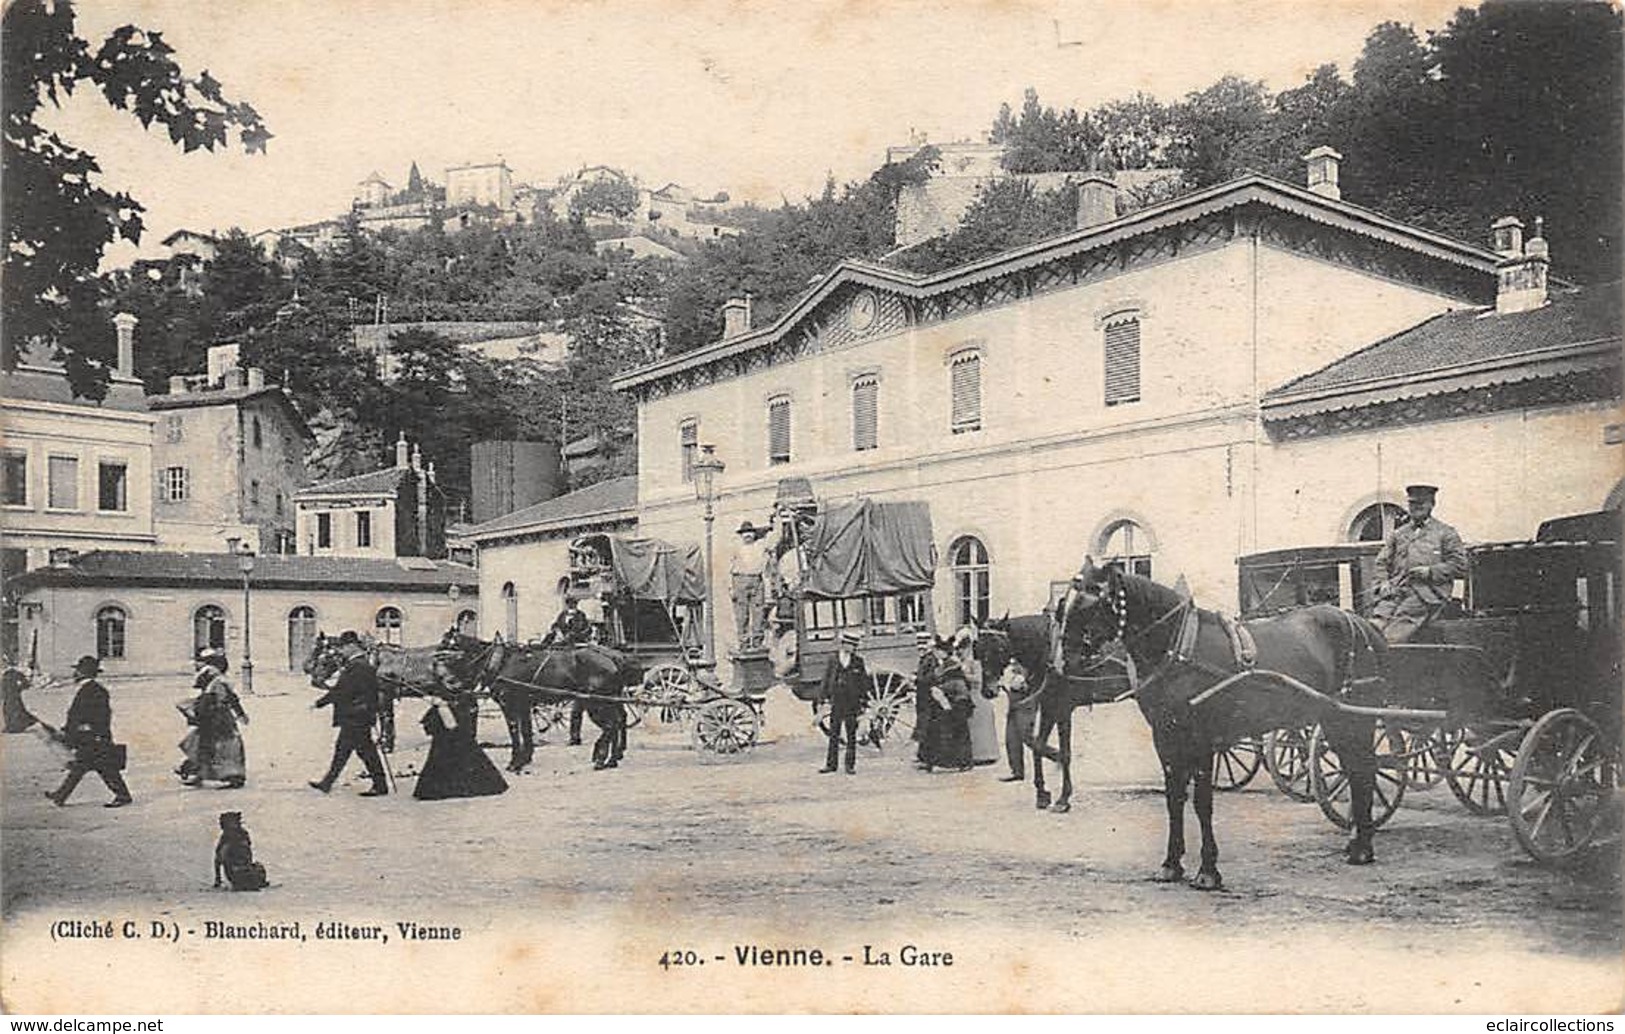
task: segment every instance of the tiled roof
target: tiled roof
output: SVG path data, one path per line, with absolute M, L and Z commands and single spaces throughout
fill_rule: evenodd
M 295 499 L 321 495 L 387 495 L 396 492 L 402 479 L 412 471 L 406 467 L 392 467 L 307 486 L 295 492 Z
M 100 402 L 74 396 L 66 374 L 60 365 L 51 361 L 35 361 L 31 358 L 13 370 L 0 373 L 0 398 L 61 404 L 130 412 L 145 412 L 150 408 L 140 381 L 115 376 L 109 383 L 107 396 Z
M 1617 364 L 1621 327 L 1621 284 L 1615 283 L 1554 294 L 1546 306 L 1521 313 L 1499 314 L 1493 309 L 1466 309 L 1440 314 L 1266 393 L 1265 407 L 1313 396 L 1367 390 L 1399 381 L 1420 387 L 1441 378 L 1472 375 L 1475 386 L 1529 378 L 1531 364 L 1573 363 L 1574 358 L 1594 353 Z M 1421 390 L 1439 391 L 1437 384 Z
M 393 591 L 442 592 L 455 583 L 463 593 L 477 593 L 478 575 L 474 569 L 445 561 L 430 561 L 419 558 L 387 559 L 285 555 L 257 556 L 250 580 L 254 588 L 308 588 L 381 589 Z M 133 552 L 99 550 L 80 555 L 69 565 L 38 568 L 16 578 L 15 585 L 24 590 L 37 586 L 141 585 L 146 586 L 241 586 L 243 577 L 234 555 L 213 553 Z
M 467 532 L 469 539 L 480 540 L 532 532 L 568 530 L 573 527 L 635 519 L 637 500 L 637 476 L 627 476 L 605 481 L 513 512 L 472 527 Z
M 238 387 L 196 392 L 160 394 L 148 396 L 147 404 L 150 409 L 157 411 L 210 406 L 239 402 L 261 397 L 272 397 L 277 401 L 297 430 L 306 438 L 313 437 L 308 425 L 283 389 L 278 386 L 268 385 L 260 388 Z

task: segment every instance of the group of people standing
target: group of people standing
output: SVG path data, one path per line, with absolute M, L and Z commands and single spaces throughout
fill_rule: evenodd
M 915 726 L 916 766 L 924 770 L 968 771 L 973 767 L 995 763 L 999 756 L 993 709 L 998 690 L 984 678 L 982 666 L 975 656 L 973 631 L 961 628 L 950 643 L 927 632 L 917 633 L 916 644 L 919 656 L 916 672 Z

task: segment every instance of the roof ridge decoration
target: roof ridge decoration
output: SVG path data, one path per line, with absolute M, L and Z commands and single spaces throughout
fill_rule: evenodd
M 1412 282 L 1476 305 L 1493 298 L 1496 256 L 1489 250 L 1402 223 L 1365 208 L 1254 172 L 1087 228 L 1072 231 L 933 274 L 914 274 L 859 259 L 842 259 L 770 325 L 630 370 L 612 379 L 612 386 L 646 399 L 734 376 L 845 343 L 846 338 L 824 334 L 839 321 L 818 309 L 844 305 L 844 294 L 864 286 L 892 299 L 902 321 L 864 336 L 881 336 L 902 327 L 931 323 L 1115 275 L 1137 264 L 1161 262 L 1229 244 L 1242 237 Z

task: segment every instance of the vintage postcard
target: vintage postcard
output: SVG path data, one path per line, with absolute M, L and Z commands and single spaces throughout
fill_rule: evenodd
M 0 740 L 0 1002 L 8 1013 L 1604 1013 L 1621 1007 L 1620 540 L 1625 481 L 1620 338 L 1621 14 L 1615 5 L 1411 0 L 1176 2 L 531 2 L 16 0 L 5 8 L 3 467 L 5 734 Z

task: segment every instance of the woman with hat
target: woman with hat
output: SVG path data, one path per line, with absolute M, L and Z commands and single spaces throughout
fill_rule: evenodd
M 968 771 L 972 766 L 971 738 L 969 723 L 972 707 L 970 686 L 961 664 L 947 643 L 937 640 L 936 651 L 943 658 L 937 674 L 937 682 L 931 693 L 936 712 L 933 722 L 935 733 L 934 749 L 926 767 L 927 772 L 934 767 L 952 771 Z
M 66 716 L 62 736 L 68 746 L 74 750 L 74 758 L 68 763 L 65 779 L 58 789 L 45 795 L 56 805 L 63 807 L 85 774 L 94 770 L 114 796 L 104 807 L 116 808 L 131 804 L 133 799 L 121 773 L 125 763 L 123 746 L 113 742 L 111 730 L 111 709 L 108 691 L 95 677 L 100 671 L 98 658 L 88 655 L 80 657 L 74 667 L 74 676 L 81 681 Z
M 975 765 L 991 765 L 999 759 L 999 743 L 992 703 L 997 696 L 996 688 L 987 684 L 982 664 L 975 656 L 976 628 L 968 624 L 956 633 L 954 641 L 954 652 L 968 684 L 972 708 L 968 721 L 972 760 Z
M 479 747 L 475 732 L 476 703 L 471 693 L 449 683 L 443 683 L 443 694 L 427 697 L 430 707 L 420 723 L 431 738 L 430 751 L 413 789 L 413 797 L 420 800 L 436 800 L 496 795 L 505 792 L 508 786 L 496 767 Z
M 848 774 L 855 774 L 855 762 L 858 721 L 871 683 L 863 659 L 857 653 L 862 637 L 856 630 L 846 629 L 840 633 L 836 654 L 829 659 L 822 681 L 822 695 L 830 704 L 827 754 L 822 773 L 836 772 L 840 746 L 844 738 L 845 748 L 844 770 Z
M 246 781 L 246 757 L 238 722 L 248 725 L 249 719 L 231 683 L 223 676 L 229 665 L 225 652 L 215 648 L 203 648 L 194 658 L 197 673 L 194 685 L 198 695 L 179 708 L 193 726 L 180 745 L 186 759 L 176 771 L 185 785 L 196 786 L 207 780 L 222 781 L 227 788 L 241 788 Z
M 927 769 L 931 767 L 934 754 L 936 733 L 934 724 L 937 708 L 931 694 L 937 679 L 940 660 L 935 649 L 936 639 L 932 633 L 923 630 L 916 633 L 916 648 L 919 653 L 915 679 L 915 726 L 911 737 L 916 741 L 916 766 Z

